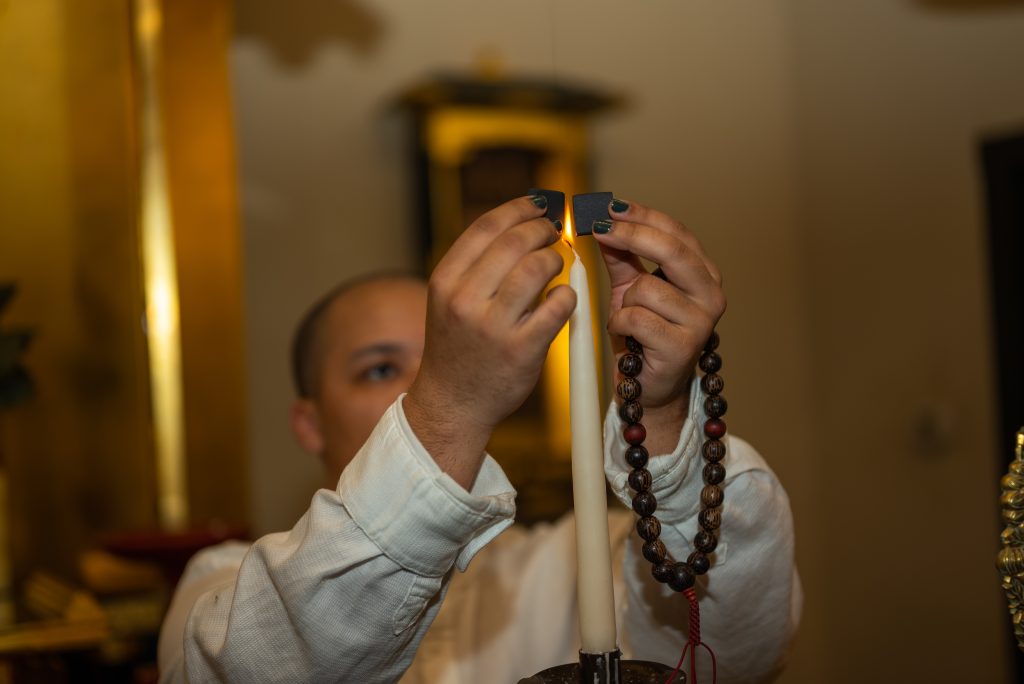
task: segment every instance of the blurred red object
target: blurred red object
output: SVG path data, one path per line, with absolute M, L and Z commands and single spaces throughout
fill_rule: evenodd
M 122 531 L 105 534 L 99 541 L 101 548 L 115 555 L 127 558 L 147 561 L 158 565 L 169 583 L 174 586 L 180 578 L 189 559 L 201 549 L 230 540 L 245 540 L 248 536 L 248 528 L 218 523 L 179 532 L 171 532 L 160 530 Z

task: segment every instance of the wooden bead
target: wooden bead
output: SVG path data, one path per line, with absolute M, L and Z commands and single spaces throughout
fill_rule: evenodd
M 643 539 L 642 554 L 652 565 L 652 574 L 658 582 L 667 583 L 674 591 L 685 591 L 694 586 L 696 577 L 708 573 L 711 565 L 710 555 L 718 546 L 717 532 L 722 522 L 723 483 L 727 472 L 722 462 L 728 450 L 722 439 L 728 430 L 723 418 L 728 409 L 728 402 L 721 395 L 725 382 L 717 372 L 722 368 L 722 358 L 715 351 L 719 345 L 719 336 L 712 330 L 698 363 L 702 372 L 701 387 L 705 395 L 704 410 L 708 418 L 703 427 L 706 438 L 701 451 L 706 462 L 702 473 L 705 484 L 700 494 L 702 509 L 698 514 L 699 530 L 694 539 L 695 549 L 684 563 L 673 561 L 659 537 L 662 529 L 660 521 L 654 515 L 658 502 L 650 490 L 654 480 L 646 468 L 650 454 L 641 444 L 646 438 L 646 429 L 641 423 L 643 409 L 638 400 L 643 389 L 636 378 L 643 370 L 642 345 L 632 337 L 625 338 L 628 352 L 619 358 L 618 366 L 623 378 L 616 390 L 623 401 L 618 410 L 620 418 L 627 424 L 622 435 L 630 445 L 626 451 L 626 461 L 633 468 L 628 477 L 629 485 L 636 493 L 632 501 L 633 510 L 641 517 L 636 524 L 637 533 Z
M 705 483 L 711 485 L 717 485 L 723 483 L 726 473 L 725 467 L 718 463 L 709 463 L 704 466 L 703 473 L 703 478 Z
M 652 541 L 658 538 L 661 533 L 661 526 L 660 521 L 655 517 L 649 516 L 638 518 L 636 525 L 636 530 L 640 537 L 646 541 Z
M 701 379 L 701 386 L 704 392 L 709 395 L 720 394 L 724 388 L 724 379 L 715 373 L 705 374 Z
M 717 485 L 706 485 L 701 492 L 701 501 L 704 507 L 709 508 L 714 508 L 721 505 L 724 499 L 724 493 L 721 487 Z
M 636 401 L 625 401 L 619 408 L 619 414 L 621 419 L 627 423 L 637 423 L 641 421 L 643 417 L 643 409 L 640 403 Z
M 701 510 L 698 516 L 698 522 L 703 529 L 709 531 L 713 531 L 719 528 L 721 524 L 721 508 L 709 508 Z
M 701 357 L 699 361 L 699 366 L 702 371 L 709 374 L 718 372 L 722 366 L 722 359 L 716 352 L 705 352 Z
M 672 575 L 668 583 L 671 589 L 678 592 L 684 591 L 692 587 L 695 581 L 695 577 L 689 566 L 686 563 L 680 562 L 672 565 Z
M 633 468 L 644 468 L 648 462 L 649 456 L 649 451 L 644 447 L 639 445 L 635 445 L 630 447 L 626 450 L 625 459 L 628 465 L 629 465 Z
M 642 359 L 639 355 L 632 353 L 628 353 L 619 358 L 618 367 L 621 373 L 627 377 L 636 377 L 642 371 L 643 365 Z
M 618 395 L 625 401 L 633 401 L 640 397 L 642 390 L 640 383 L 634 378 L 626 377 L 618 384 L 617 391 Z
M 706 436 L 712 439 L 721 439 L 725 434 L 727 430 L 725 422 L 718 418 L 714 418 L 706 421 L 704 425 L 704 431 Z
M 633 510 L 639 515 L 645 517 L 652 516 L 657 509 L 657 502 L 656 498 L 650 491 L 639 493 L 633 498 L 632 503 Z
M 626 442 L 635 446 L 640 445 L 646 438 L 646 430 L 642 424 L 636 423 L 628 426 L 623 430 L 623 435 Z
M 656 581 L 664 584 L 669 582 L 673 576 L 673 568 L 671 563 L 662 562 L 652 566 L 652 574 Z
M 648 562 L 656 564 L 663 562 L 667 554 L 667 550 L 663 542 L 659 540 L 653 540 L 644 544 L 642 548 L 642 553 L 644 557 Z
M 726 448 L 724 443 L 719 440 L 707 440 L 702 447 L 702 452 L 704 457 L 708 462 L 715 463 L 720 462 L 724 457 L 726 453 Z M 627 453 L 627 462 L 628 460 L 628 451 Z
M 710 560 L 707 555 L 700 551 L 695 551 L 690 554 L 686 562 L 691 568 L 696 576 L 703 575 L 707 573 L 710 568 Z
M 652 474 L 646 469 L 633 469 L 628 476 L 628 481 L 631 488 L 638 493 L 650 490 L 652 483 Z
M 718 418 L 726 414 L 728 405 L 724 397 L 720 395 L 710 395 L 705 400 L 704 406 L 706 414 L 712 418 Z
M 694 542 L 695 547 L 700 551 L 706 554 L 713 552 L 717 546 L 717 538 L 714 534 L 705 530 L 702 530 L 697 533 Z

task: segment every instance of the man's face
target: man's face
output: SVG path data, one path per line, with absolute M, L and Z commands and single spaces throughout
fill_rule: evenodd
M 408 390 L 419 368 L 423 352 L 427 297 L 425 284 L 414 280 L 396 279 L 372 281 L 358 286 L 340 296 L 327 310 L 319 336 L 320 372 L 320 392 L 311 402 L 318 423 L 321 454 L 332 486 L 366 440 L 387 408 L 402 393 Z

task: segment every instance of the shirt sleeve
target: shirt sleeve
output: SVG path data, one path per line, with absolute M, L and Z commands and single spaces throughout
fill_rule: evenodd
M 795 565 L 793 524 L 788 498 L 777 478 L 757 452 L 745 442 L 729 435 L 726 439 L 724 498 L 719 541 L 708 573 L 697 580 L 702 639 L 717 655 L 719 683 L 770 681 L 783 668 L 799 622 L 803 596 Z M 653 477 L 652 491 L 658 503 L 656 515 L 662 524 L 661 538 L 673 558 L 684 561 L 693 552 L 703 479 L 702 446 L 705 396 L 698 381 L 691 384 L 690 414 L 683 427 L 676 447 L 671 454 L 652 455 L 647 466 Z M 685 598 L 653 580 L 650 563 L 640 553 L 643 540 L 634 532 L 627 538 L 624 565 L 626 604 L 623 631 L 624 650 L 634 658 L 675 665 L 688 636 L 689 609 Z M 632 496 L 627 480 L 630 469 L 623 457 L 627 445 L 622 436 L 623 424 L 613 403 L 605 420 L 605 470 L 612 490 L 628 506 Z M 703 648 L 698 655 L 698 679 L 710 681 L 712 663 Z
M 173 648 L 177 634 L 161 635 L 173 646 L 161 649 L 162 681 L 291 682 L 397 681 L 412 661 L 416 648 L 437 612 L 453 567 L 465 568 L 475 553 L 513 521 L 515 493 L 498 465 L 488 455 L 472 491 L 468 492 L 440 470 L 417 440 L 405 420 L 400 399 L 387 412 L 364 447 L 344 471 L 335 490 L 319 490 L 306 513 L 289 532 L 266 535 L 251 546 L 235 572 L 185 574 L 163 629 L 181 629 L 181 649 Z M 197 599 L 188 582 L 206 589 Z M 189 610 L 183 629 L 175 615 Z

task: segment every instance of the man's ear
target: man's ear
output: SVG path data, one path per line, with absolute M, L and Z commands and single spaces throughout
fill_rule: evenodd
M 301 448 L 312 455 L 322 456 L 324 445 L 324 440 L 321 428 L 319 410 L 312 400 L 300 397 L 293 402 L 290 412 L 290 426 Z

